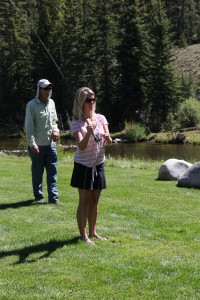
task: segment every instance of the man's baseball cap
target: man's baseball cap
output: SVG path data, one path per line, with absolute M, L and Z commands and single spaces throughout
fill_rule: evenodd
M 42 79 L 38 81 L 38 87 L 43 88 L 45 88 L 50 85 L 52 86 L 53 84 L 46 79 Z

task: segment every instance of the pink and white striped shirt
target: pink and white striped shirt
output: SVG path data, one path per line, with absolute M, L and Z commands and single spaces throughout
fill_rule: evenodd
M 99 114 L 96 114 L 96 126 L 94 129 L 94 134 L 98 134 L 101 138 L 101 141 L 97 143 L 97 142 L 94 141 L 94 137 L 91 135 L 89 139 L 88 144 L 85 150 L 81 150 L 77 147 L 74 159 L 74 161 L 88 167 L 94 167 L 104 162 L 105 158 L 105 140 L 103 136 L 101 136 L 105 133 L 104 129 L 104 125 L 107 125 L 108 123 L 106 119 L 103 115 Z M 71 128 L 72 134 L 79 132 L 81 132 L 84 138 L 87 132 L 87 123 L 83 121 L 73 119 L 71 123 Z

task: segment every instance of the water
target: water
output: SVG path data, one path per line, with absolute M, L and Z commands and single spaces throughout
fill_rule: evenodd
M 154 160 L 166 160 L 170 158 L 182 159 L 191 162 L 200 161 L 200 146 L 196 146 L 188 144 L 166 144 L 144 143 L 136 143 L 134 144 L 113 144 L 106 148 L 106 155 L 110 155 L 115 158 L 120 157 L 124 158 Z M 15 138 L 9 138 L 7 139 L 0 139 L 0 150 L 16 150 L 19 142 L 19 140 Z M 66 145 L 74 144 L 74 141 L 70 141 L 62 140 L 61 144 Z
M 0 139 L 0 151 L 3 150 L 14 150 L 18 149 L 19 141 L 19 139 L 17 138 L 3 138 L 5 139 Z M 64 145 L 68 145 L 75 144 L 75 142 L 74 141 L 70 141 L 65 139 L 64 142 L 61 143 Z
M 109 148 L 107 148 L 107 154 L 109 154 L 113 157 L 123 157 L 140 159 L 153 160 L 166 160 L 170 158 L 182 159 L 189 162 L 200 161 L 200 146 L 196 146 L 189 144 L 166 144 L 144 143 L 136 143 L 134 144 L 119 144 L 113 145 Z
M 0 150 L 16 150 L 18 146 L 19 140 L 20 139 L 14 138 L 3 138 L 5 139 L 0 139 Z

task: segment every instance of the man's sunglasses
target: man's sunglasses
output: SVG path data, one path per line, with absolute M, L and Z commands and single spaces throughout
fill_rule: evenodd
M 51 87 L 47 86 L 49 87 L 41 88 L 44 89 L 45 91 L 49 90 L 52 90 L 52 87 Z
M 96 98 L 86 98 L 85 101 L 85 103 L 89 103 L 97 101 L 94 99 Z

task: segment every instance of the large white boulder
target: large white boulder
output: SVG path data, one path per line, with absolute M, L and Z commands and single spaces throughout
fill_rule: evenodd
M 190 167 L 188 169 L 179 179 L 177 185 L 179 187 L 197 188 L 200 188 L 200 162 L 196 162 Z
M 183 160 L 179 160 L 174 158 L 171 158 L 164 162 L 161 166 L 158 173 L 158 177 L 157 180 L 177 180 L 182 177 L 182 176 L 188 169 L 188 168 L 192 166 L 192 164 L 187 162 Z

